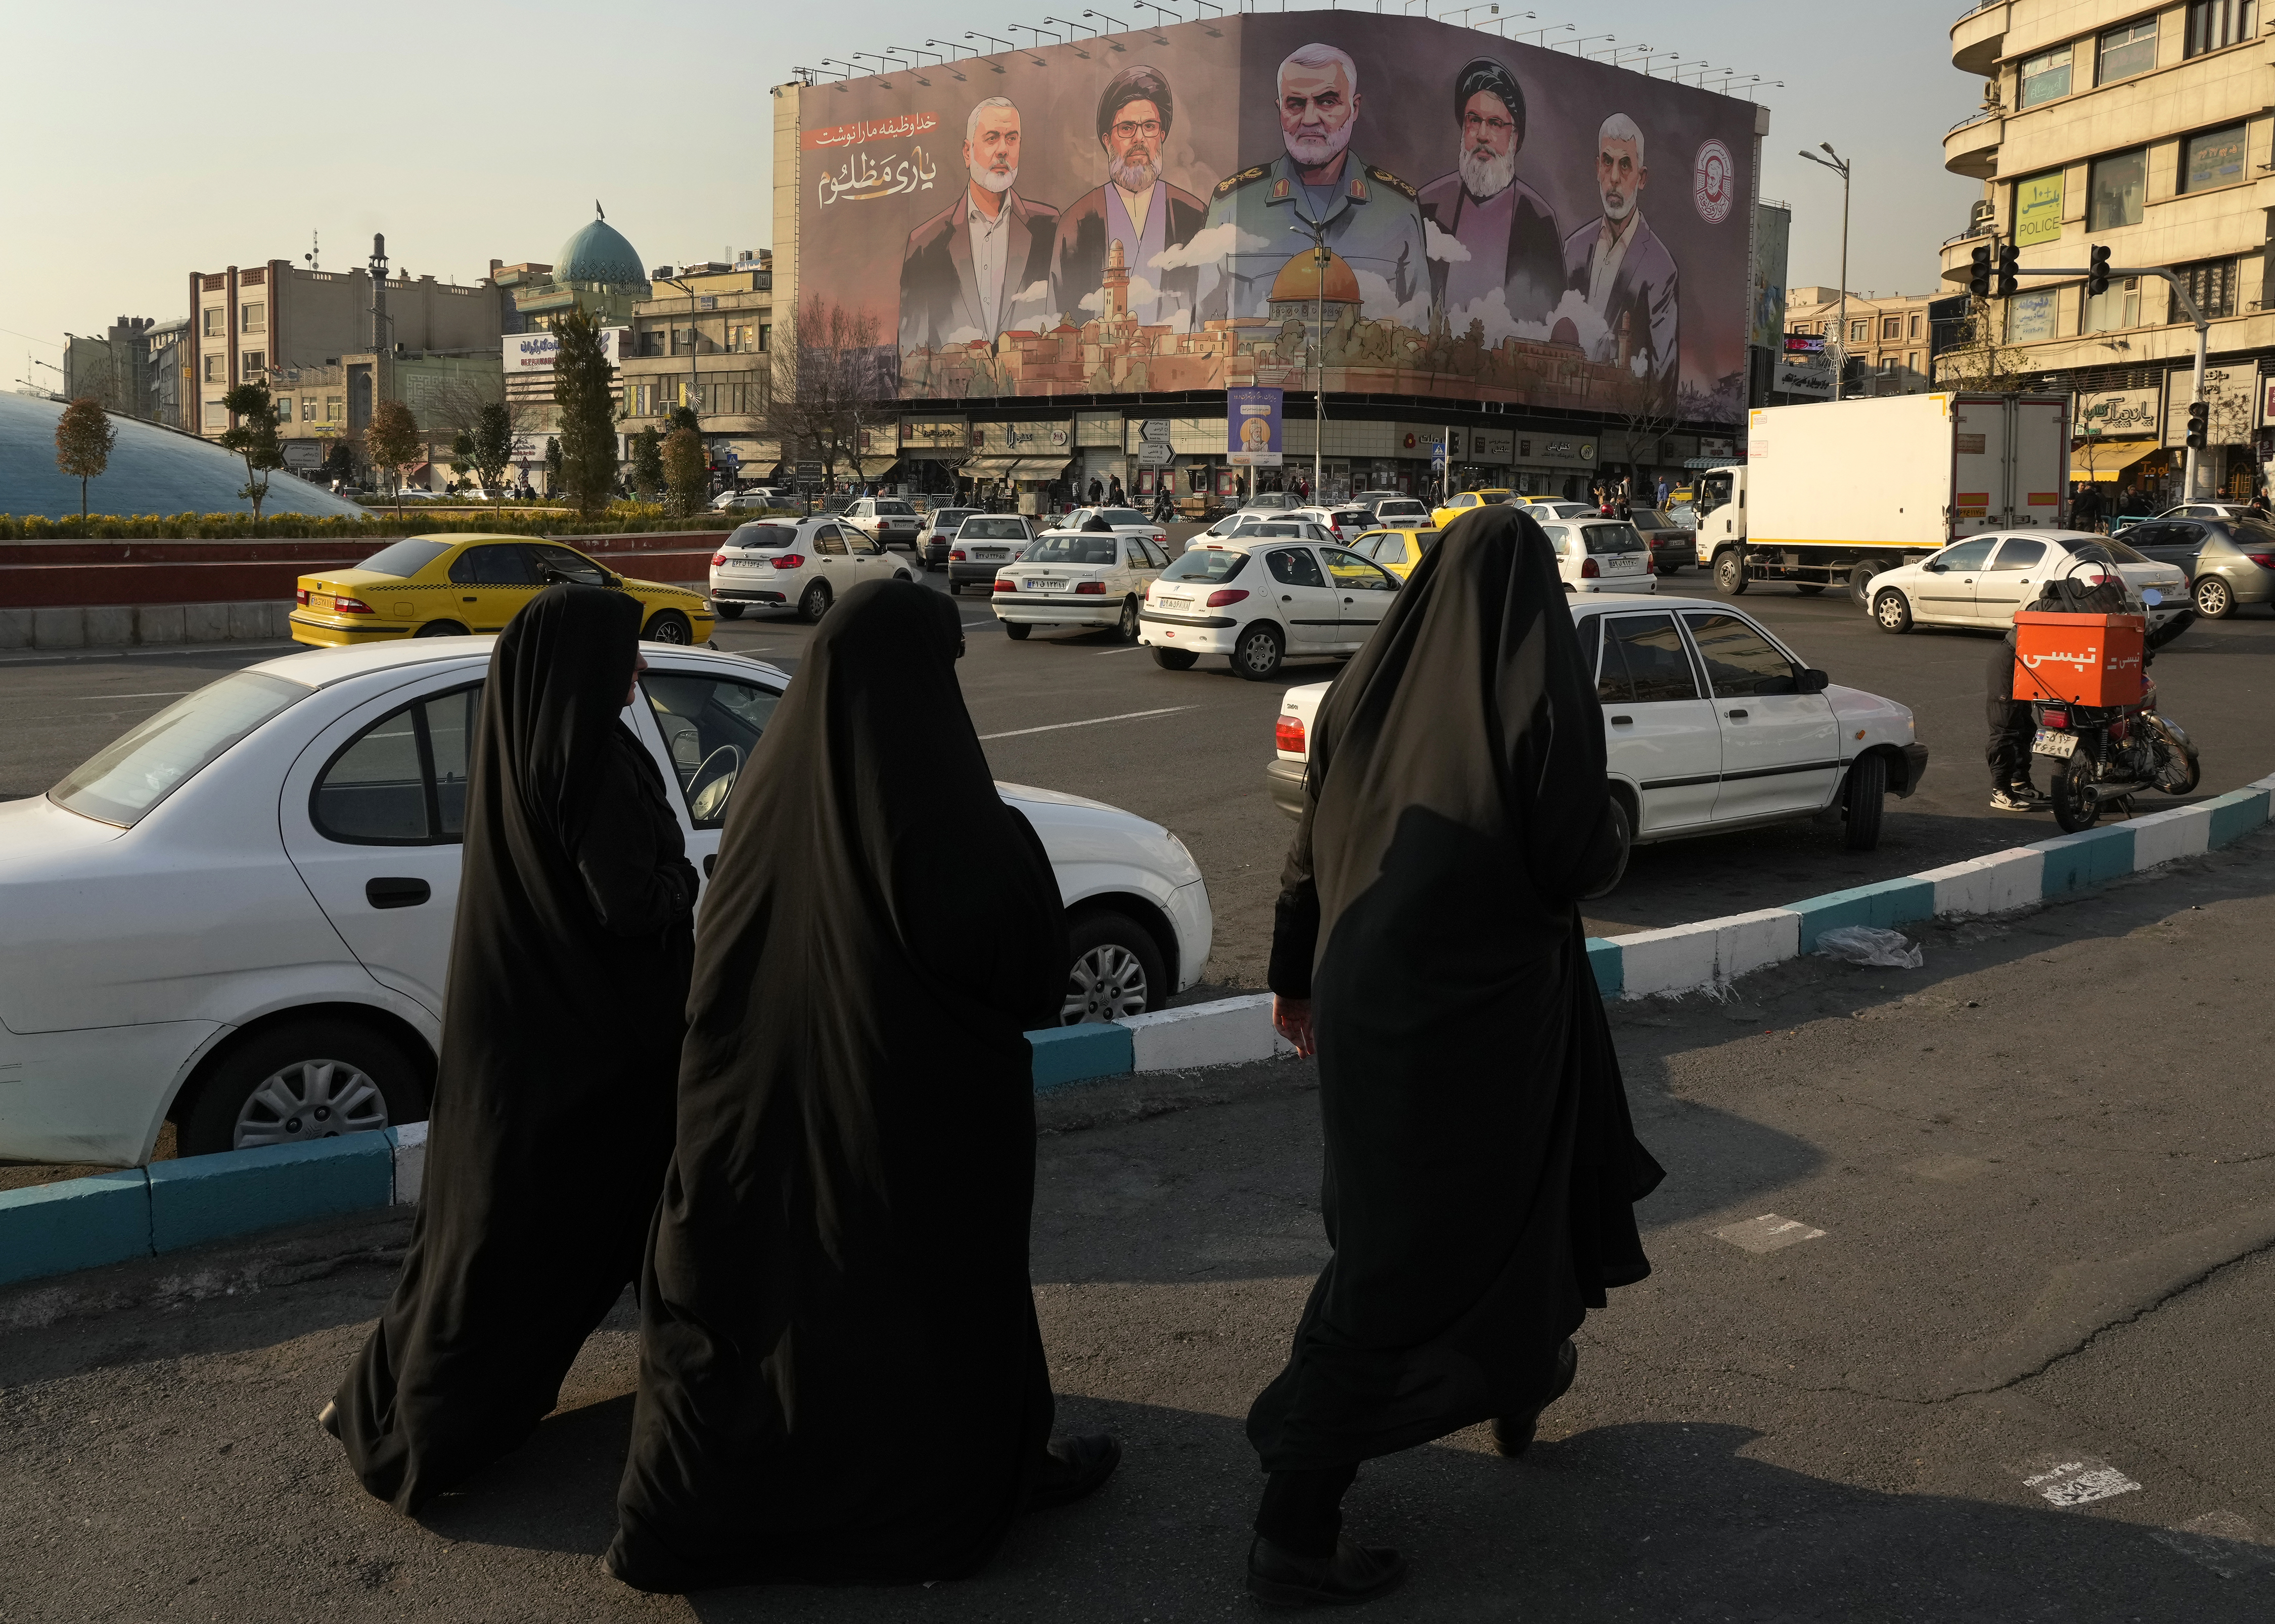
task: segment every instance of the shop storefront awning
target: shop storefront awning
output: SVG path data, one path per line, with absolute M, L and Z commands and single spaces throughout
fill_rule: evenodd
M 2090 482 L 2115 482 L 2132 467 L 2163 449 L 2157 440 L 2145 438 L 2132 440 L 2094 440 L 2072 452 L 2071 474 L 2073 480 Z
M 853 465 L 858 471 L 858 478 L 871 480 L 881 479 L 898 464 L 896 457 L 867 457 L 857 460 Z
M 1712 457 L 1695 457 L 1685 459 L 1681 465 L 1687 470 L 1704 470 L 1734 465 L 1744 463 L 1747 458 L 1742 454 L 1735 456 L 1728 456 Z
M 986 479 L 1001 479 L 1013 473 L 1023 462 L 1040 461 L 1012 455 L 989 455 L 974 457 L 964 463 L 958 471 L 962 476 Z

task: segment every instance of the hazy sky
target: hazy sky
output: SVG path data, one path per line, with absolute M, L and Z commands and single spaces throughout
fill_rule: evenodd
M 798 64 L 964 33 L 939 0 L 870 0 L 860 7 L 687 0 L 658 11 L 581 0 L 509 7 L 487 0 L 397 0 L 377 12 L 248 0 L 221 13 L 136 0 L 35 6 L 23 0 L 6 8 L 15 87 L 0 117 L 0 351 L 7 388 L 25 375 L 26 354 L 57 362 L 64 331 L 97 332 L 119 313 L 169 318 L 187 313 L 186 273 L 306 253 L 319 231 L 324 268 L 350 268 L 383 230 L 396 268 L 472 282 L 493 259 L 548 261 L 599 200 L 650 265 L 770 245 L 771 87 Z M 1856 164 L 1850 287 L 1919 292 L 1934 285 L 1937 245 L 1960 229 L 1978 187 L 1941 170 L 1940 136 L 1979 101 L 1979 83 L 1950 68 L 1947 34 L 1960 0 L 1884 0 L 1864 8 L 1829 0 L 1629 0 L 1619 6 L 1534 0 L 1535 24 L 1576 23 L 1548 39 L 1616 33 L 1591 51 L 1644 44 L 1785 84 L 1750 93 L 1773 110 L 1761 192 L 1795 207 L 1791 284 L 1838 281 L 1839 179 L 1799 160 L 1795 149 L 1828 140 Z M 1039 3 L 974 22 L 1003 37 L 1010 21 L 1083 10 Z

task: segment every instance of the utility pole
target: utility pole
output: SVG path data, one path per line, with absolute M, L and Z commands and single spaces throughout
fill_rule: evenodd
M 1314 501 L 1320 499 L 1324 427 L 1324 359 L 1323 330 L 1324 281 L 1331 253 L 1324 240 L 1324 227 L 1318 223 L 1300 219 L 1288 229 L 1312 238 L 1315 291 L 1315 313 L 1313 343 L 1315 359 L 1314 476 L 1311 484 Z
M 1849 231 L 1850 166 L 1828 143 L 1819 143 L 1827 159 L 1803 149 L 1798 155 L 1837 173 L 1843 181 L 1843 204 L 1840 263 L 1840 288 L 1838 315 L 1840 343 L 1839 366 L 1835 368 L 1833 398 L 1836 403 L 1843 399 L 1848 336 L 1846 317 L 1848 253 Z

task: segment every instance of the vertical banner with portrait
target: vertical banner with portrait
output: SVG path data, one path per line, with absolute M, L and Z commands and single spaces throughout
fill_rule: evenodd
M 1223 16 L 802 88 L 795 220 L 777 223 L 777 241 L 797 243 L 798 288 L 873 322 L 910 400 L 1324 387 L 1331 393 L 1421 396 L 1725 424 L 1739 421 L 1744 401 L 1757 108 L 1749 102 L 1417 16 L 1311 11 Z
M 1284 391 L 1278 388 L 1248 387 L 1230 389 L 1227 393 L 1227 463 L 1236 466 L 1281 466 L 1282 462 L 1282 419 Z

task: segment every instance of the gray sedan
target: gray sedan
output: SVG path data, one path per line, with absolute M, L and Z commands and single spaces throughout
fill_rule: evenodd
M 2180 568 L 2188 577 L 2196 610 L 2206 619 L 2224 618 L 2243 605 L 2275 602 L 2275 525 L 2249 517 L 2159 517 L 2126 530 L 2123 540 L 2148 558 Z

